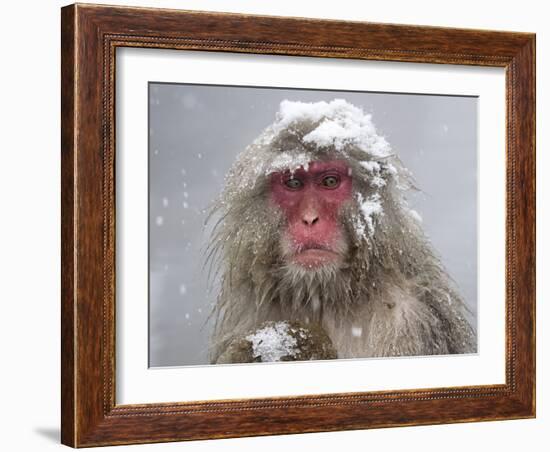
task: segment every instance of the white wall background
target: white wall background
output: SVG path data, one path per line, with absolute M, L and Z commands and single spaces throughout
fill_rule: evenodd
M 35 451 L 60 450 L 59 440 L 60 294 L 59 222 L 60 212 L 59 102 L 60 70 L 59 44 L 60 8 L 65 2 L 31 0 L 24 2 L 8 2 L 2 8 L 1 46 L 2 68 L 0 75 L 3 103 L 0 129 L 3 137 L 1 174 L 2 216 L 0 223 L 2 292 L 2 367 L 0 393 L 1 449 L 10 451 L 27 450 Z M 537 326 L 538 336 L 538 414 L 535 420 L 513 421 L 269 437 L 122 447 L 117 450 L 252 451 L 360 449 L 364 450 L 455 451 L 488 449 L 502 452 L 520 450 L 545 451 L 549 443 L 542 438 L 550 428 L 548 358 L 549 334 L 544 330 L 550 310 L 544 299 L 550 289 L 547 274 L 550 243 L 544 231 L 550 229 L 550 219 L 547 199 L 550 194 L 550 178 L 543 178 L 550 165 L 548 152 L 549 131 L 541 126 L 549 121 L 550 35 L 547 25 L 550 16 L 545 10 L 545 2 L 526 0 L 520 2 L 463 0 L 459 2 L 417 1 L 360 2 L 349 0 L 334 2 L 298 2 L 294 0 L 263 2 L 256 0 L 158 0 L 117 0 L 118 4 L 371 21 L 537 32 L 537 92 L 538 169 L 538 294 Z

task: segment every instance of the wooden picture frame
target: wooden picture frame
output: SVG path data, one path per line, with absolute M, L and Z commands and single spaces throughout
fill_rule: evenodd
M 62 443 L 77 447 L 342 430 L 411 425 L 527 418 L 535 417 L 535 34 L 213 13 L 75 4 L 62 8 L 62 365 Z M 115 52 L 118 47 L 135 47 L 338 58 L 501 67 L 506 69 L 506 383 L 497 385 L 334 394 L 200 402 L 180 402 L 139 405 L 116 405 L 115 400 L 115 95 Z

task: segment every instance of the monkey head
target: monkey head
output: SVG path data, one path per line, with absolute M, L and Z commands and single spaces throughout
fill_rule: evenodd
M 376 270 L 377 264 L 396 256 L 396 248 L 405 249 L 408 243 L 403 233 L 418 227 L 415 220 L 408 212 L 403 192 L 411 186 L 408 174 L 383 137 L 377 132 L 368 113 L 344 100 L 337 99 L 330 102 L 310 103 L 283 101 L 275 119 L 237 158 L 226 176 L 224 189 L 211 211 L 218 216 L 209 250 L 211 258 L 228 287 L 253 287 L 259 300 L 273 296 L 273 291 L 284 292 L 280 297 L 305 298 L 317 287 L 320 297 L 342 298 L 330 295 L 327 290 L 350 292 L 353 285 L 365 290 L 365 284 L 360 282 L 369 270 Z

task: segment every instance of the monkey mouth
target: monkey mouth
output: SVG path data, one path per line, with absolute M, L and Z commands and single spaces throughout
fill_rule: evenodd
M 340 259 L 340 254 L 327 246 L 320 244 L 312 243 L 298 247 L 292 257 L 293 262 L 307 269 L 315 269 L 325 265 L 333 263 Z

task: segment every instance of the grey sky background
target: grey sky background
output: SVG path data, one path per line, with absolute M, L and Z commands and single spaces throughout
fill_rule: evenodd
M 205 209 L 222 189 L 224 176 L 237 155 L 274 120 L 280 102 L 285 99 L 309 102 L 342 98 L 372 114 L 374 124 L 413 174 L 421 193 L 410 193 L 409 203 L 422 217 L 425 231 L 473 313 L 474 327 L 477 310 L 477 98 L 468 97 L 306 90 L 151 83 L 149 89 L 149 273 L 149 363 L 151 367 L 207 364 L 208 337 L 211 327 L 208 316 L 216 295 L 215 288 L 209 288 L 203 262 L 208 233 L 204 231 Z

